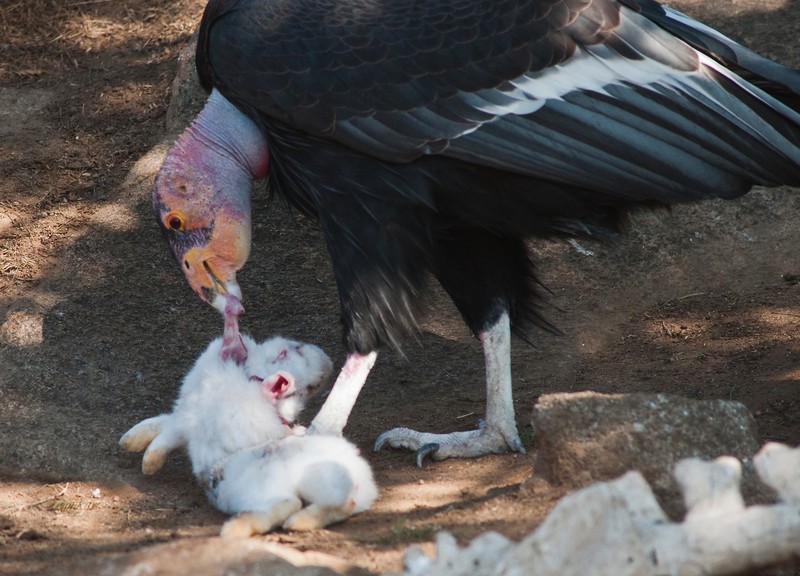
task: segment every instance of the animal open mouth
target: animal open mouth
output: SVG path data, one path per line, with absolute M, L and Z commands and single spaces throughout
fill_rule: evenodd
M 289 386 L 289 381 L 286 377 L 281 374 L 279 374 L 275 382 L 271 387 L 271 391 L 276 394 L 282 394 Z M 292 394 L 287 394 L 283 396 L 286 397 L 290 396 Z
M 278 372 L 262 380 L 262 393 L 272 400 L 276 402 L 281 399 L 289 398 L 295 395 L 297 391 L 294 385 L 294 379 L 292 375 L 286 372 Z

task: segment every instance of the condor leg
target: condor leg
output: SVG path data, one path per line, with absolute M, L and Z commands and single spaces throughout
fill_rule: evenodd
M 423 460 L 427 454 L 438 460 L 454 457 L 475 457 L 493 453 L 502 453 L 510 451 L 525 452 L 517 431 L 513 402 L 510 363 L 510 323 L 508 313 L 503 313 L 496 322 L 478 335 L 482 343 L 485 360 L 487 399 L 485 423 L 477 430 L 440 434 L 420 432 L 406 428 L 395 428 L 380 435 L 375 444 L 375 451 L 385 445 L 417 451 L 417 464 L 421 466 Z

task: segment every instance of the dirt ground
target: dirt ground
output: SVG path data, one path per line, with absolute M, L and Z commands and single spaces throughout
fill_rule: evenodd
M 0 0 L 0 574 L 78 574 L 87 560 L 115 556 L 155 543 L 214 536 L 223 520 L 193 484 L 185 458 L 177 454 L 158 475 L 142 477 L 139 456 L 120 452 L 116 439 L 136 421 L 169 409 L 182 374 L 222 325 L 217 315 L 189 292 L 150 215 L 147 178 L 165 137 L 165 117 L 178 56 L 203 11 L 201 0 Z M 441 294 L 435 294 L 424 332 L 403 353 L 383 353 L 345 431 L 373 464 L 383 494 L 374 509 L 343 524 L 310 534 L 274 533 L 264 539 L 330 553 L 371 571 L 398 570 L 402 551 L 410 543 L 431 543 L 437 530 L 451 530 L 462 543 L 489 529 L 518 539 L 533 529 L 562 492 L 526 490 L 536 449 L 529 421 L 532 404 L 543 393 L 592 389 L 600 392 L 663 391 L 694 397 L 741 400 L 754 413 L 762 439 L 800 444 L 800 343 L 800 262 L 797 257 L 799 200 L 793 190 L 756 191 L 741 200 L 635 215 L 629 235 L 610 246 L 539 243 L 532 246 L 550 294 L 550 316 L 565 335 L 535 334 L 535 346 L 514 342 L 516 415 L 529 453 L 414 466 L 410 454 L 388 450 L 372 454 L 370 445 L 382 430 L 401 424 L 439 432 L 474 427 L 484 410 L 481 353 Z M 318 343 L 341 362 L 336 294 L 319 233 L 312 222 L 289 215 L 280 204 L 268 205 L 263 191 L 256 194 L 253 257 L 239 279 L 245 293 L 244 329 L 260 338 L 277 333 Z M 683 0 L 675 5 L 774 59 L 800 67 L 800 0 Z

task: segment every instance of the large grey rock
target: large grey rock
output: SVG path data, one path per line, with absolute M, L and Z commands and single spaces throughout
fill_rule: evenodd
M 639 470 L 650 484 L 665 510 L 673 519 L 682 516 L 684 508 L 677 485 L 670 472 L 680 459 L 694 457 L 710 460 L 723 455 L 734 456 L 744 462 L 743 488 L 746 499 L 759 501 L 763 500 L 761 489 L 754 483 L 750 460 L 758 448 L 754 419 L 745 406 L 737 402 L 718 400 L 703 401 L 663 394 L 604 395 L 591 392 L 545 395 L 540 398 L 533 412 L 533 423 L 538 451 L 533 475 L 554 484 L 575 488 L 599 481 L 614 479 L 630 470 Z

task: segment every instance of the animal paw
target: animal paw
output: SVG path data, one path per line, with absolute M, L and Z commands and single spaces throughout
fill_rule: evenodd
M 341 507 L 329 508 L 331 507 L 321 507 L 315 504 L 310 505 L 293 514 L 284 522 L 283 527 L 285 530 L 296 531 L 308 531 L 320 529 L 331 524 L 343 521 L 353 515 L 356 504 L 355 500 L 349 499 L 347 503 Z
M 310 531 L 322 528 L 325 526 L 321 517 L 317 514 L 313 512 L 309 512 L 307 507 L 289 517 L 283 524 L 283 529 L 290 531 Z
M 164 423 L 168 415 L 162 414 L 162 415 L 146 419 L 137 424 L 127 431 L 119 440 L 119 445 L 124 449 L 131 452 L 140 452 L 146 449 L 151 443 L 161 432 Z
M 136 425 L 123 435 L 119 442 L 120 446 L 124 449 L 133 452 L 138 452 L 145 450 L 142 463 L 142 470 L 145 475 L 153 474 L 162 468 L 170 452 L 184 445 L 186 441 L 176 422 L 174 414 L 163 414 L 144 420 Z
M 223 525 L 220 535 L 224 538 L 239 538 L 268 533 L 279 526 L 302 508 L 302 501 L 294 496 L 288 496 L 284 498 L 276 498 L 264 502 L 264 510 L 241 512 L 229 520 Z
M 259 533 L 256 529 L 255 523 L 252 520 L 250 513 L 245 513 L 236 516 L 225 522 L 219 535 L 223 538 L 233 539 L 234 538 L 246 538 Z
M 163 467 L 166 462 L 167 457 L 171 449 L 169 449 L 151 444 L 151 445 L 144 454 L 142 462 L 142 472 L 146 475 L 152 475 Z
M 475 457 L 512 451 L 525 453 L 525 449 L 520 440 L 515 426 L 510 426 L 508 430 L 503 430 L 487 423 L 476 430 L 439 434 L 420 432 L 406 428 L 395 428 L 380 435 L 376 441 L 374 450 L 378 451 L 385 445 L 395 448 L 401 448 L 416 451 L 417 465 L 421 467 L 425 457 L 431 456 L 435 461 L 453 457 Z

